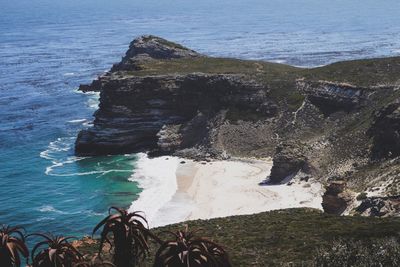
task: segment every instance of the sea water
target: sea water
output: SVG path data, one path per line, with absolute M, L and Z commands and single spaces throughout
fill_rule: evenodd
M 185 45 L 207 55 L 266 60 L 300 66 L 319 66 L 342 60 L 400 55 L 400 0 L 377 1 L 373 0 L 242 0 L 204 0 L 200 1 L 184 0 L 112 0 L 20 0 L 16 1 L 0 0 L 0 223 L 23 225 L 29 232 L 48 231 L 61 234 L 82 236 L 90 233 L 96 223 L 106 215 L 108 207 L 115 205 L 128 208 L 144 189 L 141 205 L 151 205 L 154 195 L 160 195 L 159 203 L 169 199 L 175 186 L 172 179 L 167 191 L 158 173 L 147 172 L 145 155 L 127 155 L 92 157 L 76 157 L 72 148 L 78 131 L 90 126 L 98 103 L 98 95 L 79 93 L 76 88 L 82 83 L 88 83 L 120 60 L 133 38 L 142 34 L 154 34 Z

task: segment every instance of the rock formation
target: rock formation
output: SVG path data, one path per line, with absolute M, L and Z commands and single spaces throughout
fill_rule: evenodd
M 323 196 L 323 200 L 322 205 L 325 212 L 331 214 L 341 214 L 348 208 L 349 204 L 353 201 L 351 194 L 347 190 L 347 185 L 345 181 L 338 180 L 340 181 L 335 181 L 331 182 L 326 188 L 326 192 Z
M 293 176 L 299 171 L 307 169 L 306 163 L 306 159 L 303 152 L 301 150 L 303 145 L 294 143 L 282 143 L 277 146 L 275 154 L 273 158 L 273 166 L 271 170 L 270 179 L 271 183 L 280 183 L 284 179 L 288 177 Z
M 95 114 L 94 126 L 80 132 L 76 141 L 75 151 L 77 155 L 98 155 L 128 153 L 146 151 L 155 154 L 170 154 L 194 158 L 226 158 L 230 156 L 249 157 L 273 157 L 274 164 L 271 174 L 271 180 L 278 183 L 287 176 L 293 175 L 300 170 L 323 182 L 334 180 L 347 181 L 348 187 L 358 193 L 383 183 L 388 190 L 383 190 L 383 197 L 400 194 L 396 186 L 400 172 L 397 162 L 400 155 L 399 108 L 400 91 L 397 85 L 400 78 L 400 58 L 372 59 L 337 63 L 320 68 L 304 69 L 274 63 L 207 57 L 187 48 L 155 36 L 143 36 L 133 41 L 120 63 L 114 65 L 111 70 L 88 85 L 81 85 L 80 91 L 100 91 L 100 105 Z M 335 214 L 341 212 L 343 204 L 333 204 L 332 195 L 328 193 L 325 202 Z

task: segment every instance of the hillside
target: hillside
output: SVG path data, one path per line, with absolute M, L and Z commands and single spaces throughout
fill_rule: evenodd
M 202 229 L 202 235 L 224 245 L 232 259 L 233 266 L 312 266 L 313 259 L 318 248 L 329 248 L 334 240 L 355 240 L 370 243 L 382 239 L 399 237 L 400 229 L 400 220 L 396 218 L 372 218 L 328 215 L 312 209 L 288 209 L 257 214 L 214 219 L 205 221 L 199 220 L 154 229 L 155 234 L 166 230 L 173 231 L 185 228 L 186 223 L 191 230 Z M 87 240 L 79 246 L 79 250 L 92 255 L 97 252 L 97 242 Z M 151 266 L 152 259 L 150 258 L 146 266 Z M 154 251 L 155 244 L 151 247 Z

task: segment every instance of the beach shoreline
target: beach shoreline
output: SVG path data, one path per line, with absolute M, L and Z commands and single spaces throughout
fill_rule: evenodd
M 165 190 L 169 180 L 169 196 L 164 195 L 160 200 L 156 188 L 144 188 L 138 200 L 133 202 L 130 210 L 139 210 L 144 211 L 151 227 L 156 227 L 189 220 L 206 219 L 238 215 L 245 215 L 280 209 L 303 207 L 322 209 L 322 195 L 323 189 L 321 184 L 312 180 L 306 181 L 294 178 L 281 184 L 275 185 L 260 185 L 269 175 L 272 165 L 272 159 L 247 159 L 221 160 L 206 162 L 196 162 L 192 160 L 166 156 L 146 160 L 146 165 L 155 169 L 154 164 L 161 162 L 168 171 L 158 174 L 162 176 L 157 180 L 164 180 L 159 190 Z M 146 178 L 146 170 L 142 170 L 141 176 L 147 179 L 156 179 L 154 174 Z

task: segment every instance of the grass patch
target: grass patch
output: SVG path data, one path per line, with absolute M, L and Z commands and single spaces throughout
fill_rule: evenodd
M 304 78 L 315 81 L 322 80 L 345 83 L 361 86 L 366 86 L 395 84 L 399 82 L 400 64 L 400 57 L 344 61 L 317 68 L 299 68 L 283 64 L 262 61 L 244 60 L 229 58 L 200 57 L 198 58 L 185 58 L 165 60 L 152 60 L 142 63 L 141 70 L 131 72 L 128 74 L 141 76 L 152 75 L 181 74 L 186 74 L 198 72 L 202 73 L 219 74 L 242 74 L 258 80 L 273 87 L 281 82 L 289 84 L 291 88 L 295 80 L 299 78 Z M 168 46 L 181 46 L 163 39 L 163 42 L 168 42 Z
M 306 69 L 302 72 L 305 78 L 313 80 L 327 80 L 348 83 L 360 86 L 385 85 L 397 83 L 399 81 L 400 63 L 400 57 L 388 57 L 390 58 L 369 59 L 345 61 L 331 64 L 326 66 L 310 69 Z
M 322 246 L 328 246 L 336 239 L 349 240 L 356 240 L 365 241 L 388 237 L 397 237 L 400 232 L 400 218 L 382 218 L 352 217 L 328 215 L 312 209 L 288 209 L 278 211 L 266 212 L 252 215 L 238 216 L 208 220 L 199 220 L 186 222 L 191 230 L 199 228 L 203 229 L 204 236 L 209 237 L 218 243 L 223 244 L 230 255 L 234 266 L 280 266 L 292 262 L 296 264 L 306 264 L 311 262 L 318 248 Z M 184 228 L 184 224 L 177 224 L 154 229 L 156 233 L 167 230 L 175 230 Z M 81 248 L 84 252 L 94 253 L 98 247 L 94 245 L 87 245 Z M 151 266 L 151 259 L 145 266 Z M 152 254 L 156 248 L 152 247 Z

